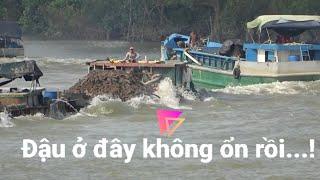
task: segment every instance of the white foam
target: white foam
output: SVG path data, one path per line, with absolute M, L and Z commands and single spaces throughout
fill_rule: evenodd
M 177 97 L 176 91 L 171 79 L 170 78 L 166 78 L 159 83 L 157 91 L 156 90 L 155 94 L 160 97 L 160 103 L 169 107 L 174 108 L 178 107 L 180 99 L 178 98 Z
M 158 86 L 156 93 L 155 91 L 155 96 L 151 95 L 152 96 L 143 95 L 132 98 L 129 100 L 122 103 L 124 104 L 130 107 L 135 108 L 139 108 L 142 104 L 153 105 L 162 105 L 175 109 L 193 109 L 191 108 L 186 106 L 182 106 L 178 103 L 180 103 L 180 99 L 177 95 L 177 91 L 170 78 L 166 78 L 160 82 Z M 96 116 L 96 114 L 91 114 L 87 112 L 89 112 L 95 108 L 98 108 L 100 113 L 103 112 L 103 114 L 110 114 L 109 110 L 111 110 L 106 107 L 106 103 L 121 103 L 123 102 L 118 98 L 113 98 L 112 96 L 108 95 L 101 95 L 94 97 L 90 103 L 90 105 L 82 112 L 86 111 L 86 115 L 85 113 L 81 113 L 77 115 Z M 182 97 L 189 100 L 195 100 L 196 96 L 192 93 L 186 91 L 182 91 Z
M 12 119 L 6 111 L 5 112 L 1 112 L 0 115 L 0 127 L 8 128 L 13 127 L 16 125 L 12 122 L 11 123 L 11 119 Z
M 140 95 L 142 96 L 135 97 L 125 102 L 128 105 L 134 108 L 139 108 L 141 104 L 143 104 L 154 105 L 159 103 L 158 98 L 144 95 Z
M 99 117 L 97 115 L 88 113 L 83 110 L 80 110 L 78 113 L 74 114 L 72 114 L 72 115 L 65 118 L 65 120 L 77 120 L 78 117 L 85 117 L 83 116 L 92 117 Z
M 42 120 L 47 117 L 42 113 L 38 112 L 38 113 L 31 115 L 32 114 L 17 116 L 19 117 L 15 117 L 15 119 L 23 119 L 25 121 L 37 121 Z
M 213 97 L 206 97 L 206 98 L 202 100 L 205 102 L 215 101 L 216 99 Z
M 46 116 L 42 113 L 37 113 L 32 116 L 37 117 L 44 118 Z
M 114 98 L 109 95 L 101 95 L 94 97 L 91 101 L 89 106 L 86 108 L 89 108 L 100 105 L 103 103 L 108 102 L 121 102 L 121 100 L 117 98 Z
M 277 82 L 266 84 L 260 84 L 245 86 L 233 86 L 227 87 L 223 89 L 214 89 L 211 91 L 216 92 L 220 92 L 229 94 L 244 95 L 251 95 L 282 94 L 286 95 L 305 94 L 312 94 L 312 95 L 320 93 L 320 81 L 315 81 L 305 82 L 298 81 L 294 82 Z
M 164 79 L 159 83 L 157 91 L 154 93 L 161 98 L 159 100 L 160 104 L 161 104 L 173 109 L 191 109 L 193 108 L 185 106 L 181 106 L 179 105 L 180 101 L 180 98 L 177 97 L 177 92 L 176 88 L 173 84 L 171 79 L 167 77 L 167 78 Z
M 180 88 L 179 87 L 178 92 L 183 98 L 183 99 L 191 101 L 195 101 L 197 98 L 196 94 L 194 92 L 185 90 L 186 89 Z

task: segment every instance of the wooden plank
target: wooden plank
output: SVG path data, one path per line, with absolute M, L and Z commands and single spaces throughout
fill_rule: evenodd
M 111 67 L 135 67 L 139 68 L 144 67 L 149 67 L 166 68 L 172 68 L 176 66 L 177 65 L 184 65 L 184 63 L 182 62 L 177 62 L 177 61 L 166 63 L 161 64 L 151 63 L 111 63 L 108 61 L 97 61 L 93 62 L 89 62 L 86 64 L 92 67 L 106 67 L 104 68 Z

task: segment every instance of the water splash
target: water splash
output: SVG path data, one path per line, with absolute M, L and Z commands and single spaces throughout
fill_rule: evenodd
M 84 109 L 81 110 L 82 114 L 82 115 L 91 116 L 96 116 L 101 115 L 106 116 L 114 114 L 122 114 L 128 112 L 130 112 L 130 107 L 128 106 L 119 99 L 117 98 L 113 98 L 112 96 L 106 95 L 101 95 L 94 97 L 91 101 L 89 106 L 88 106 Z
M 184 106 L 180 106 L 180 99 L 177 95 L 177 90 L 175 86 L 173 84 L 171 79 L 167 77 L 167 78 L 164 79 L 159 83 L 157 91 L 155 93 L 159 98 L 159 103 L 173 109 L 193 109 L 190 107 Z
M 0 127 L 8 128 L 13 127 L 16 125 L 12 122 L 11 123 L 11 119 L 12 119 L 7 111 L 3 111 L 5 112 L 1 112 L 0 115 Z
M 110 109 L 106 107 L 112 104 L 125 105 L 126 107 L 135 108 L 139 108 L 142 104 L 151 105 L 162 105 L 175 109 L 190 109 L 190 107 L 188 107 L 180 106 L 180 99 L 177 91 L 170 78 L 166 78 L 160 82 L 158 86 L 157 91 L 153 94 L 155 95 L 143 95 L 136 97 L 132 98 L 129 100 L 125 102 L 121 102 L 121 100 L 108 95 L 102 95 L 94 97 L 91 102 L 87 109 L 94 109 L 102 112 L 103 111 L 107 112 L 108 109 Z M 184 97 L 189 100 L 193 100 L 195 99 L 195 95 L 191 93 L 186 92 L 182 92 L 181 96 Z M 109 112 L 107 114 L 113 113 L 114 112 Z
M 112 96 L 108 95 L 100 95 L 95 97 L 91 100 L 91 101 L 89 106 L 86 108 L 90 108 L 103 104 L 101 103 L 110 102 L 120 102 L 122 101 L 118 98 L 113 98 Z
M 126 102 L 125 103 L 130 106 L 136 109 L 140 107 L 142 104 L 153 105 L 159 104 L 159 99 L 158 97 L 142 95 L 141 96 L 135 97 L 131 99 Z
M 180 96 L 189 100 L 195 100 L 196 98 L 194 94 L 189 92 L 184 91 L 178 92 L 176 88 L 173 84 L 170 78 L 166 78 L 160 82 L 158 86 L 157 91 L 152 95 L 143 95 L 132 98 L 124 103 L 119 99 L 113 97 L 109 95 L 100 95 L 95 97 L 91 100 L 90 105 L 83 109 L 81 113 L 74 115 L 75 116 L 79 116 L 83 115 L 88 116 L 92 116 L 105 115 L 105 116 L 118 114 L 129 113 L 133 111 L 133 109 L 137 109 L 141 107 L 141 105 L 163 105 L 169 108 L 176 109 L 192 109 L 192 108 L 180 105 Z
M 173 84 L 171 79 L 170 78 L 166 78 L 159 83 L 157 91 L 155 93 L 159 98 L 161 104 L 165 105 L 171 108 L 177 109 L 179 106 L 180 99 L 177 96 L 176 90 Z
M 179 88 L 177 91 L 180 96 L 181 94 L 181 96 L 184 100 L 193 101 L 197 100 L 199 97 L 200 96 L 196 94 L 196 93 L 189 90 L 185 90 L 184 88 Z
M 219 92 L 228 94 L 245 95 L 272 95 L 276 94 L 291 95 L 301 94 L 308 95 L 316 95 L 320 94 L 320 81 L 313 81 L 307 82 L 298 81 L 294 82 L 277 82 L 266 84 L 260 84 L 245 86 L 237 86 L 227 87 L 223 89 L 215 89 L 211 91 L 215 92 Z
M 141 105 L 146 104 L 151 105 L 158 104 L 157 99 L 159 99 L 152 96 L 140 95 L 142 96 L 135 97 L 125 102 L 123 102 L 119 99 L 108 95 L 100 95 L 95 97 L 91 100 L 90 105 L 80 111 L 81 113 L 77 114 L 77 116 L 85 115 L 88 116 L 95 117 L 99 115 L 106 115 L 104 116 L 115 114 L 121 114 L 130 112 L 134 109 L 138 109 Z

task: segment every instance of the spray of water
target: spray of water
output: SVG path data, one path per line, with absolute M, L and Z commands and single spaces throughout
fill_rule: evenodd
M 171 79 L 170 78 L 166 78 L 159 83 L 157 91 L 155 93 L 159 98 L 160 96 L 160 103 L 167 106 L 171 108 L 178 108 L 179 106 L 180 99 L 178 98 L 177 97 L 176 91 Z
M 15 125 L 12 121 L 11 123 L 11 119 L 12 119 L 7 111 L 3 111 L 5 112 L 1 112 L 0 115 L 0 127 L 8 128 L 10 127 L 14 127 Z
M 89 106 L 83 110 L 81 114 L 77 114 L 76 116 L 83 115 L 89 116 L 106 115 L 121 113 L 128 111 L 132 108 L 136 109 L 143 105 L 162 105 L 170 108 L 177 109 L 191 109 L 190 107 L 182 106 L 180 104 L 180 97 L 189 100 L 193 100 L 196 98 L 194 94 L 186 91 L 181 90 L 177 90 L 173 84 L 170 78 L 166 78 L 160 82 L 158 86 L 157 91 L 152 95 L 143 95 L 135 97 L 125 102 L 121 102 L 121 100 L 108 95 L 100 95 L 93 98 Z
M 159 103 L 162 105 L 164 105 L 170 108 L 177 109 L 193 109 L 190 107 L 182 106 L 178 105 L 180 104 L 180 99 L 177 95 L 177 90 L 175 86 L 173 84 L 171 79 L 169 78 L 165 78 L 159 83 L 157 91 L 155 93 L 159 98 Z M 189 94 L 185 94 L 185 96 L 191 99 Z

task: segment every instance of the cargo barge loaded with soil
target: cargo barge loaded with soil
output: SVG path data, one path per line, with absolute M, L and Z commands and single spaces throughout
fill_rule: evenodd
M 99 95 L 106 95 L 126 101 L 141 95 L 152 95 L 156 90 L 160 81 L 165 78 L 170 78 L 175 86 L 190 89 L 194 89 L 191 79 L 191 71 L 187 69 L 186 63 L 179 61 L 139 61 L 131 62 L 120 60 L 113 60 L 108 59 L 104 60 L 98 60 L 86 63 L 88 67 L 89 71 L 87 75 L 76 83 L 70 88 L 61 92 L 55 90 L 50 91 L 43 87 L 40 87 L 40 79 L 43 74 L 34 60 L 6 63 L 0 63 L 0 77 L 3 81 L 0 84 L 0 112 L 4 112 L 13 116 L 20 116 L 39 113 L 49 116 L 56 119 L 61 119 L 70 114 L 77 113 L 83 108 L 90 104 L 91 99 Z M 19 26 L 16 22 L 1 22 L 0 36 L 1 48 L 0 57 L 13 57 L 23 55 L 23 47 L 21 38 L 22 32 Z M 19 78 L 23 78 L 26 81 L 30 82 L 30 87 L 2 87 Z
M 166 62 L 160 61 L 141 61 L 134 63 L 112 60 L 106 59 L 108 60 L 98 60 L 86 63 L 88 66 L 88 75 L 81 80 L 68 90 L 63 93 L 69 95 L 77 95 L 81 94 L 87 97 L 92 98 L 99 95 L 104 95 L 106 94 L 119 99 L 126 101 L 134 97 L 142 95 L 152 95 L 157 90 L 158 84 L 163 78 L 170 78 L 172 82 L 176 87 L 180 87 L 188 89 L 193 89 L 190 72 L 186 67 L 186 63 L 178 61 L 170 61 Z
M 134 97 L 142 95 L 152 95 L 157 88 L 159 82 L 164 78 L 170 78 L 175 86 L 190 88 L 191 74 L 189 73 L 185 63 L 176 61 L 161 62 L 157 61 L 153 61 L 134 63 L 118 63 L 109 60 L 88 62 L 89 72 L 86 76 L 78 81 L 69 89 L 61 92 L 55 91 L 49 91 L 40 86 L 40 79 L 43 75 L 36 62 L 32 61 L 26 61 L 0 64 L 0 77 L 4 79 L 0 84 L 2 86 L 11 82 L 18 78 L 23 78 L 31 83 L 30 88 L 24 88 L 8 87 L 0 89 L 0 108 L 1 112 L 7 112 L 12 116 L 17 116 L 41 113 L 47 116 L 57 119 L 63 119 L 66 115 L 77 113 L 89 104 L 92 98 L 99 95 L 108 95 L 126 101 Z

